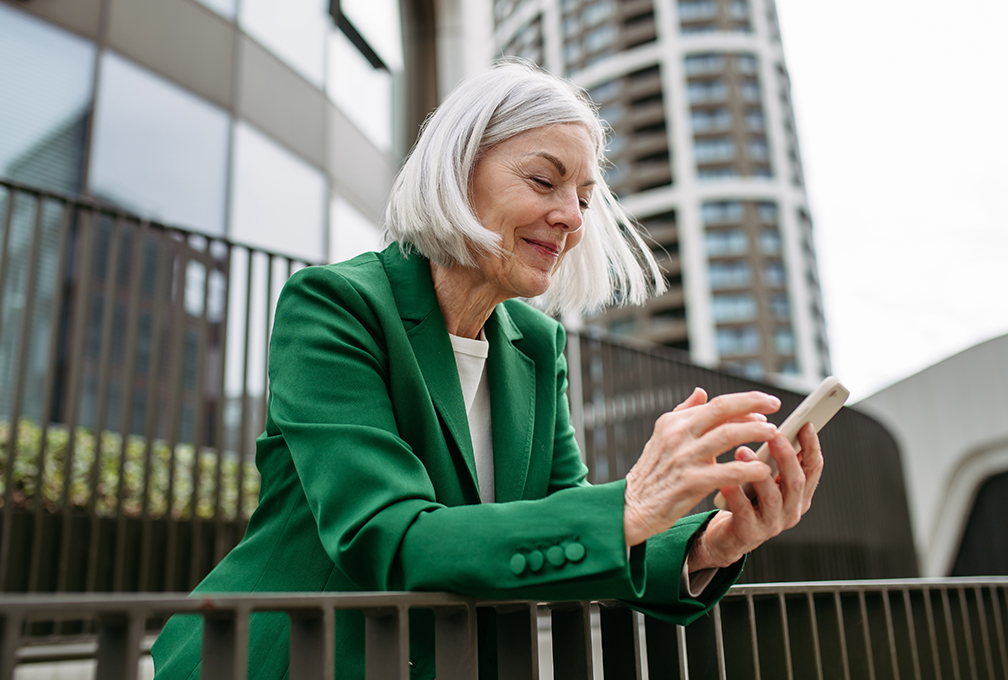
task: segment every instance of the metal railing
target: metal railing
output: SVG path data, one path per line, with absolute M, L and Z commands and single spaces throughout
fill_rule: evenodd
M 614 602 L 491 602 L 434 593 L 410 593 L 206 595 L 190 598 L 175 594 L 108 596 L 91 595 L 51 596 L 0 596 L 0 680 L 12 679 L 15 666 L 45 659 L 31 650 L 52 641 L 22 635 L 28 622 L 77 619 L 98 621 L 97 641 L 83 654 L 97 660 L 97 677 L 110 680 L 135 678 L 147 619 L 177 612 L 204 617 L 203 678 L 245 678 L 247 671 L 249 616 L 256 612 L 285 612 L 290 618 L 290 678 L 332 678 L 336 655 L 333 611 L 351 608 L 365 613 L 366 675 L 369 679 L 409 678 L 409 610 L 432 609 L 436 620 L 436 667 L 439 680 L 474 680 L 478 673 L 476 609 L 493 608 L 496 613 L 499 680 L 556 679 L 771 679 L 972 680 L 1008 678 L 1008 579 L 978 579 L 845 582 L 735 586 L 708 616 L 685 628 L 650 618 Z
M 220 239 L 154 223 L 98 203 L 4 181 L 0 183 L 0 488 L 0 591 L 173 591 L 190 589 L 240 538 L 257 497 L 258 477 L 251 460 L 254 439 L 264 425 L 267 348 L 273 309 L 282 283 L 305 262 Z

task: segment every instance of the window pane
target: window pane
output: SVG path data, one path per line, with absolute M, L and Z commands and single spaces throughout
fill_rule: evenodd
M 380 249 L 382 240 L 380 231 L 376 225 L 341 196 L 335 196 L 331 203 L 330 210 L 330 247 L 329 260 L 335 262 L 346 260 L 362 253 Z
M 275 0 L 242 0 L 239 14 L 242 28 L 308 80 L 319 87 L 323 86 L 326 36 L 332 24 L 327 0 L 286 0 L 282 3 Z
M 103 57 L 96 112 L 90 181 L 95 195 L 160 221 L 217 235 L 223 234 L 229 118 L 225 112 L 111 52 L 106 52 Z
M 28 16 L 0 3 L 0 98 L 0 175 L 39 187 L 79 194 L 87 111 L 91 96 L 95 49 L 91 43 Z
M 236 125 L 232 214 L 229 236 L 236 241 L 304 259 L 312 264 L 326 259 L 324 243 L 324 207 L 326 203 L 326 182 L 322 173 L 243 121 Z
M 327 76 L 327 94 L 347 116 L 379 149 L 390 150 L 392 141 L 392 79 L 390 74 L 382 69 L 375 69 L 352 44 L 341 31 L 335 30 L 330 33 Z
M 341 0 L 340 6 L 343 13 L 392 71 L 401 70 L 403 65 L 402 38 L 399 5 L 396 0 Z

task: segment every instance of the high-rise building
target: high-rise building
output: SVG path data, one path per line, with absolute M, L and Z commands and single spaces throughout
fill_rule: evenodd
M 718 364 L 750 376 L 809 386 L 831 371 L 810 218 L 790 95 L 790 87 L 773 0 L 487 0 L 493 3 L 494 41 L 498 54 L 523 56 L 553 72 L 566 75 L 589 92 L 612 131 L 607 178 L 613 190 L 652 237 L 654 251 L 666 272 L 668 291 L 640 308 L 612 308 L 591 321 L 604 325 L 610 332 L 685 350 L 700 364 Z

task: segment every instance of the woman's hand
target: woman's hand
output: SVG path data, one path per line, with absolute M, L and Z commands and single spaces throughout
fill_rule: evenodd
M 806 425 L 799 434 L 801 452 L 796 454 L 795 449 L 783 434 L 777 434 L 769 443 L 770 452 L 779 466 L 779 480 L 765 478 L 754 483 L 757 496 L 757 503 L 752 503 L 737 484 L 721 488 L 730 510 L 716 514 L 691 547 L 688 561 L 691 572 L 710 567 L 727 567 L 767 540 L 796 525 L 809 508 L 823 469 L 823 459 L 817 434 L 811 425 Z M 752 461 L 756 455 L 748 447 L 740 447 L 735 454 L 736 461 Z
M 627 545 L 633 546 L 670 527 L 714 489 L 733 487 L 750 482 L 766 493 L 767 485 L 775 486 L 769 466 L 751 456 L 736 456 L 736 461 L 718 464 L 716 456 L 750 442 L 769 441 L 777 432 L 776 426 L 767 423 L 765 414 L 777 412 L 781 402 L 774 396 L 759 392 L 722 395 L 708 402 L 706 393 L 698 388 L 683 403 L 657 419 L 654 431 L 640 458 L 626 476 L 624 516 L 624 534 Z M 718 554 L 732 552 L 736 542 L 717 539 L 714 546 Z M 739 526 L 739 537 L 748 537 L 748 533 Z

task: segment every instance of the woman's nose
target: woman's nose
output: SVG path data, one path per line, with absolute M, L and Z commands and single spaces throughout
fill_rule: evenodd
M 560 203 L 553 211 L 550 215 L 551 220 L 551 224 L 562 228 L 567 231 L 577 231 L 582 225 L 583 221 L 583 217 L 581 205 L 581 199 L 574 191 L 571 195 L 563 194 L 560 198 Z

